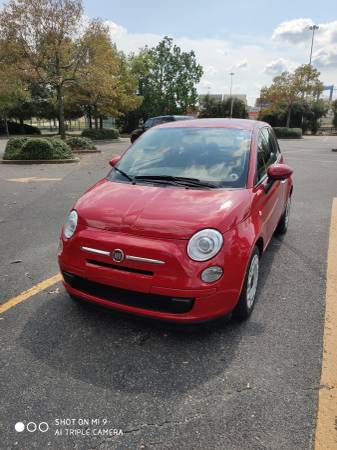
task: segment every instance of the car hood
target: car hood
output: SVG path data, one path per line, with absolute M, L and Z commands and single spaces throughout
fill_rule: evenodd
M 224 233 L 243 220 L 249 214 L 250 194 L 248 189 L 216 189 L 212 190 L 178 188 L 169 186 L 162 187 L 154 186 L 149 184 L 135 185 L 128 183 L 111 182 L 105 179 L 99 182 L 90 189 L 80 198 L 75 207 L 79 215 L 79 221 L 87 226 L 102 229 L 157 238 L 188 239 L 197 231 L 204 228 L 214 228 Z

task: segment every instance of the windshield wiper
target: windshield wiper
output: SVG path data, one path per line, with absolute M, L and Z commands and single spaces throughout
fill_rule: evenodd
M 116 171 L 122 175 L 129 180 L 129 181 L 134 182 L 134 179 L 125 172 L 118 168 L 114 166 L 115 167 L 113 167 L 115 171 Z
M 167 182 L 178 185 L 186 186 L 199 187 L 215 188 L 219 187 L 216 184 L 200 180 L 196 178 L 183 177 L 164 175 L 153 176 L 151 175 L 146 175 L 142 176 L 135 176 L 133 180 L 145 180 L 163 182 Z

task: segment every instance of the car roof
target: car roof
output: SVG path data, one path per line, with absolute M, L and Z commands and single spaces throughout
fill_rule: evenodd
M 156 128 L 230 128 L 250 130 L 267 126 L 269 127 L 270 125 L 264 122 L 254 120 L 246 119 L 215 118 L 205 118 L 203 119 L 196 119 L 185 121 L 178 121 L 165 123 L 160 125 L 156 126 Z

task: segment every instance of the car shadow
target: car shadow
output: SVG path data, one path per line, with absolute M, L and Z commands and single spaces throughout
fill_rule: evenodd
M 265 285 L 268 279 L 271 270 L 273 266 L 273 262 L 275 258 L 277 258 L 278 252 L 281 250 L 283 241 L 286 236 L 275 234 L 271 240 L 260 262 L 260 270 L 258 292 L 258 296 L 259 296 Z
M 260 334 L 264 329 L 253 321 L 242 324 L 229 321 L 221 321 L 204 327 L 185 330 L 165 323 L 148 322 L 130 317 L 126 318 L 71 301 L 65 292 L 61 292 L 56 298 L 41 305 L 28 320 L 19 339 L 21 345 L 37 360 L 46 364 L 58 372 L 62 372 L 73 378 L 95 386 L 130 393 L 148 393 L 155 396 L 171 397 L 194 389 L 226 371 L 226 367 L 230 365 L 243 336 Z
M 201 326 L 187 327 L 127 316 L 96 308 L 85 303 L 72 301 L 63 290 L 55 298 L 42 304 L 27 321 L 19 339 L 21 344 L 33 357 L 59 372 L 95 386 L 130 393 L 148 393 L 155 396 L 170 397 L 192 390 L 225 372 L 235 357 L 242 339 L 249 339 L 264 332 L 264 323 L 254 321 L 254 313 L 248 322 L 241 323 L 224 319 Z M 263 289 L 274 259 L 278 252 L 281 244 L 280 238 L 274 238 L 262 259 L 259 292 Z M 258 303 L 257 308 L 264 306 Z

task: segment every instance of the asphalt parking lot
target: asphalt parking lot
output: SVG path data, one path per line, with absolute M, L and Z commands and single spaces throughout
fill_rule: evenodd
M 295 186 L 290 227 L 285 237 L 273 239 L 262 261 L 262 274 L 258 302 L 250 320 L 242 324 L 226 321 L 204 328 L 184 331 L 175 327 L 112 314 L 70 301 L 59 282 L 5 312 L 0 317 L 2 391 L 0 395 L 2 449 L 155 449 L 296 450 L 312 448 L 320 383 L 328 240 L 332 200 L 337 196 L 337 154 L 330 149 L 337 146 L 337 137 L 306 137 L 301 140 L 280 141 L 287 163 L 293 167 Z M 127 146 L 127 139 L 119 143 L 105 144 L 101 154 L 82 156 L 80 164 L 21 166 L 0 164 L 0 303 L 4 303 L 40 282 L 58 273 L 56 256 L 59 232 L 69 209 L 84 190 L 109 171 L 108 160 Z M 48 423 L 48 431 L 16 432 L 14 424 L 21 422 Z M 116 429 L 115 435 L 86 436 L 69 430 L 84 429 L 88 418 L 91 429 Z

